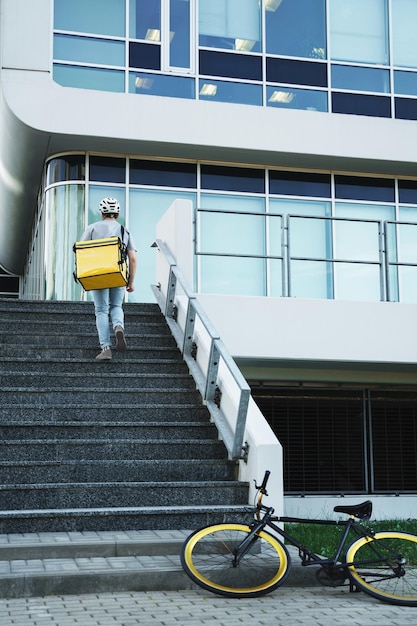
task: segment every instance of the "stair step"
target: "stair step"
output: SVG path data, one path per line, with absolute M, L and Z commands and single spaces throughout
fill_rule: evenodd
M 120 440 L 139 439 L 164 440 L 175 441 L 176 439 L 185 440 L 192 434 L 194 439 L 208 439 L 217 432 L 213 424 L 196 422 L 103 422 L 99 424 L 89 421 L 81 424 L 77 422 L 55 423 L 45 424 L 38 422 L 15 423 L 10 421 L 6 424 L 0 424 L 0 440 L 17 440 L 23 442 L 27 440 L 32 440 L 35 431 L 37 441 L 50 440 L 80 440 L 97 439 Z
M 120 459 L 82 460 L 53 461 L 38 460 L 34 461 L 0 461 L 0 482 L 10 485 L 19 484 L 39 484 L 56 482 L 60 483 L 71 482 L 93 482 L 99 477 L 104 477 L 111 482 L 122 482 L 128 479 L 134 482 L 145 481 L 156 475 L 158 482 L 169 481 L 214 481 L 235 480 L 237 476 L 237 466 L 235 462 L 220 462 L 216 459 L 208 459 L 203 463 L 198 459 L 159 459 L 156 472 L 154 460 Z
M 140 340 L 136 345 L 129 345 L 127 351 L 123 353 L 113 352 L 113 358 L 111 362 L 101 363 L 94 362 L 95 357 L 100 351 L 97 341 L 90 339 L 88 346 L 80 346 L 79 344 L 68 346 L 68 342 L 60 342 L 66 344 L 57 346 L 51 345 L 33 345 L 27 343 L 17 346 L 11 344 L 7 345 L 3 343 L 2 348 L 2 358 L 4 357 L 12 359 L 16 358 L 27 358 L 39 362 L 43 362 L 51 360 L 65 359 L 65 362 L 77 365 L 81 360 L 86 364 L 92 364 L 97 368 L 112 366 L 124 362 L 128 362 L 130 367 L 134 367 L 136 362 L 149 357 L 162 360 L 166 358 L 171 359 L 179 359 L 179 352 L 177 347 L 173 343 L 156 347 L 151 340 L 147 341 Z
M 78 374 L 86 375 L 93 373 L 97 375 L 97 364 L 92 360 L 53 358 L 47 360 L 22 357 L 5 357 L 2 353 L 2 358 L 0 364 L 0 373 L 6 379 L 12 372 L 46 374 L 53 373 L 57 374 L 74 373 L 75 370 Z M 185 363 L 178 359 L 178 354 L 175 350 L 173 357 L 155 358 L 139 358 L 133 359 L 129 350 L 128 358 L 113 359 L 112 364 L 112 374 L 131 374 L 134 372 L 140 374 L 181 374 L 188 373 L 188 369 Z
M 174 442 L 155 440 L 118 440 L 90 439 L 86 440 L 47 440 L 43 441 L 33 440 L 18 441 L 14 440 L 0 441 L 0 456 L 1 460 L 24 461 L 40 459 L 48 461 L 85 459 L 94 460 L 111 458 L 116 459 L 165 459 L 195 458 L 206 459 L 224 459 L 227 455 L 224 445 L 220 441 L 206 440 L 178 440 Z
M 10 510 L 0 511 L 0 533 L 32 533 L 34 528 L 39 532 L 69 532 L 106 531 L 159 530 L 169 530 L 185 528 L 199 528 L 207 525 L 232 521 L 246 523 L 253 519 L 253 510 L 246 505 L 230 505 L 188 506 L 119 507 L 79 508 L 23 510 Z
M 189 404 L 191 400 L 197 403 L 202 400 L 200 395 L 195 389 L 179 389 L 171 386 L 154 389 L 150 389 L 138 387 L 120 390 L 119 388 L 90 389 L 83 387 L 75 387 L 67 391 L 61 390 L 51 387 L 38 388 L 6 387 L 0 389 L 0 402 L 14 402 L 34 406 L 53 405 L 61 403 L 66 400 L 68 402 L 84 400 L 86 408 L 91 403 L 102 403 L 103 407 L 110 403 L 118 403 L 121 416 L 124 402 L 130 403 L 136 399 L 142 403 L 153 403 L 178 404 L 182 403 Z
M 238 505 L 245 505 L 247 498 L 247 484 L 232 481 L 194 482 L 118 482 L 112 483 L 107 480 L 106 482 L 78 483 L 60 483 L 21 485 L 0 485 L 0 509 L 58 509 L 66 507 L 75 508 L 81 501 L 84 507 L 92 508 L 97 507 L 122 507 L 135 506 L 139 501 L 142 507 L 163 506 L 206 506 L 219 504 Z
M 171 421 L 197 421 L 208 422 L 207 408 L 201 403 L 197 405 L 191 402 L 174 403 L 167 404 L 164 397 L 160 397 L 160 402 L 151 404 L 144 402 L 139 396 L 136 403 L 124 403 L 123 406 L 109 402 L 105 406 L 101 403 L 90 403 L 87 408 L 84 404 L 73 403 L 69 404 L 61 403 L 34 406 L 27 403 L 23 404 L 18 401 L 12 403 L 4 401 L 0 404 L 0 423 L 9 422 L 12 415 L 14 420 L 30 421 L 42 423 L 49 421 L 55 423 L 63 422 L 88 421 L 92 420 L 96 423 L 101 423 L 111 420 L 136 420 L 140 422 L 148 420 L 151 422 L 159 420 L 166 422 Z
M 2 375 L 2 387 L 3 391 L 17 388 L 22 389 L 26 388 L 40 392 L 44 389 L 80 389 L 85 385 L 88 390 L 107 390 L 109 386 L 108 376 L 97 376 L 97 370 L 93 373 L 67 372 L 63 374 L 59 372 L 40 373 L 36 372 L 16 372 L 12 371 Z M 120 374 L 111 370 L 111 384 L 114 385 L 117 379 L 117 390 L 122 389 L 133 392 L 136 388 L 145 389 L 166 388 L 167 382 L 178 390 L 196 389 L 196 384 L 188 373 L 150 373 L 127 372 Z
M 2 343 L 5 348 L 13 348 L 16 350 L 24 350 L 35 347 L 47 349 L 52 347 L 64 349 L 68 353 L 74 348 L 97 349 L 98 343 L 96 331 L 84 335 L 71 333 L 67 334 L 60 332 L 55 334 L 38 332 L 34 335 L 32 327 L 32 332 L 24 332 L 4 334 L 2 338 Z M 139 349 L 144 346 L 160 348 L 161 347 L 176 347 L 175 339 L 170 334 L 154 332 L 141 332 L 139 333 L 126 333 L 126 338 L 128 346 L 128 353 L 132 348 Z

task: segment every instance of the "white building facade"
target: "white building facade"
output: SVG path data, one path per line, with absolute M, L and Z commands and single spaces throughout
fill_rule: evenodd
M 1 40 L 0 165 L 0 293 L 18 292 L 23 299 L 77 300 L 85 297 L 73 280 L 73 245 L 88 222 L 97 219 L 97 205 L 103 196 L 117 197 L 123 208 L 122 220 L 132 233 L 138 248 L 138 287 L 130 299 L 140 303 L 154 300 L 149 285 L 155 282 L 155 251 L 152 247 L 158 222 L 177 199 L 192 203 L 191 267 L 183 268 L 207 314 L 252 387 L 253 396 L 283 447 L 284 494 L 286 514 L 320 514 L 330 510 L 336 498 L 373 498 L 377 516 L 414 517 L 417 500 L 417 1 L 409 0 L 70 0 L 0 0 Z

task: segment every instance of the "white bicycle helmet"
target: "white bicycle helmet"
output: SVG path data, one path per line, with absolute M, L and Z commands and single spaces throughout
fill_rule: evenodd
M 120 205 L 118 201 L 114 198 L 106 197 L 100 202 L 99 207 L 102 214 L 106 215 L 110 214 L 114 214 L 119 215 L 120 211 Z

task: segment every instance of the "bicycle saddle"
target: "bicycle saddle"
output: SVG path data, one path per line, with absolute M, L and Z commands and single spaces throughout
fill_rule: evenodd
M 370 518 L 372 513 L 372 502 L 368 500 L 360 504 L 354 505 L 346 505 L 338 506 L 334 507 L 334 511 L 343 513 L 354 516 L 359 519 L 363 519 L 365 520 Z

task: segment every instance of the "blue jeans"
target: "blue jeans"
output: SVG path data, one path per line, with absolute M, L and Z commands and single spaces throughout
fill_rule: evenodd
M 97 290 L 92 290 L 92 294 L 95 308 L 96 324 L 100 344 L 101 348 L 110 347 L 111 345 L 109 321 L 109 313 L 113 329 L 117 326 L 124 328 L 124 315 L 122 305 L 125 293 L 125 287 L 120 287 L 108 288 Z

